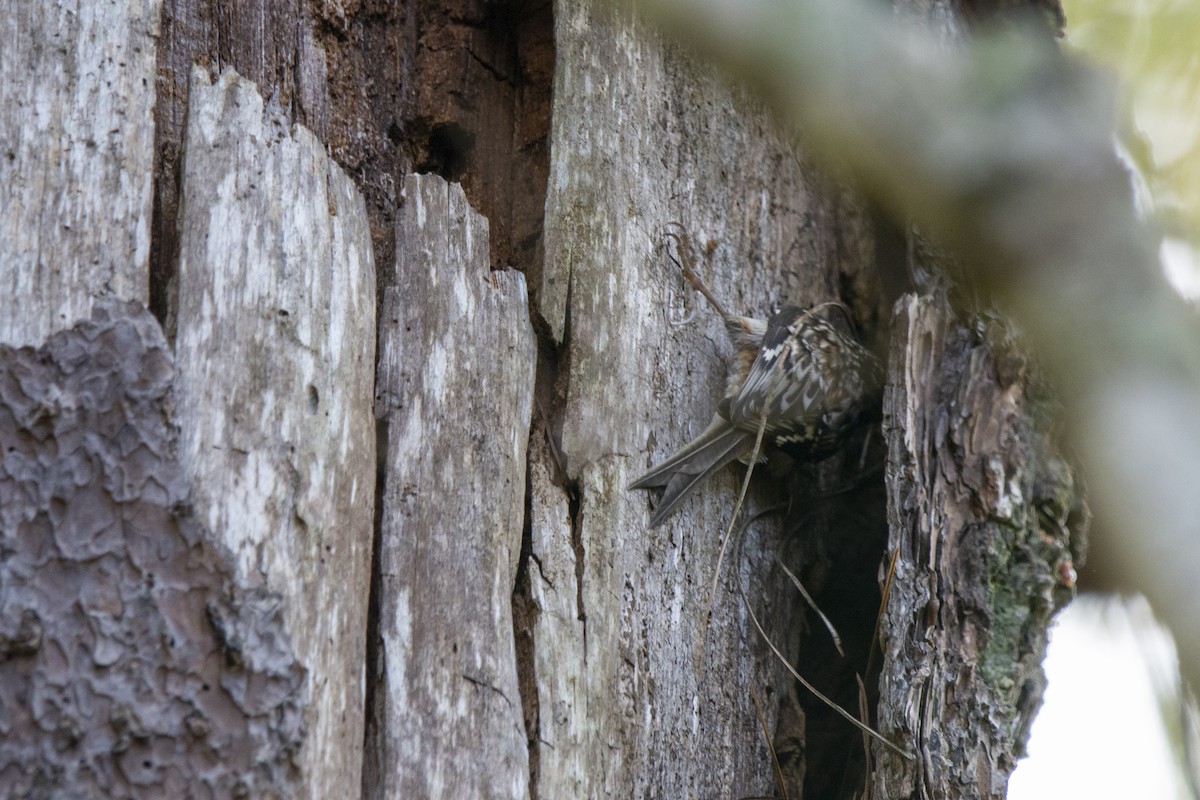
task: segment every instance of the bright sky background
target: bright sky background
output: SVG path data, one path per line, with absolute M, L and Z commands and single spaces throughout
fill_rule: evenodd
M 1192 800 L 1187 786 L 1177 770 L 1160 710 L 1163 695 L 1177 695 L 1179 682 L 1175 649 L 1168 633 L 1157 624 L 1145 599 L 1086 595 L 1073 602 L 1056 618 L 1044 667 L 1049 681 L 1044 705 L 1032 728 L 1028 758 L 1020 763 L 1010 782 L 1008 800 L 1061 800 L 1080 797 L 1089 800 Z

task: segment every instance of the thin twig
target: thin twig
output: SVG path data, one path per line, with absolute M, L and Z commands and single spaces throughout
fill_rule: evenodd
M 780 652 L 766 633 L 748 601 L 746 607 L 752 621 L 765 642 L 774 654 L 796 680 L 818 699 L 857 728 L 878 741 L 893 752 L 909 761 L 915 761 L 915 755 L 892 743 L 881 734 L 861 722 L 821 692 L 801 675 Z
M 871 760 L 872 756 L 868 738 L 864 733 L 863 737 L 864 759 L 864 783 L 863 800 L 869 800 L 872 793 L 870 778 L 872 771 Z M 859 692 L 859 711 L 860 717 L 864 724 L 869 724 L 869 713 L 866 689 L 861 675 L 856 672 L 855 676 Z
M 691 252 L 690 237 L 684 232 L 678 233 L 668 230 L 663 233 L 663 238 L 673 240 L 680 252 L 678 258 L 667 248 L 667 255 L 693 287 L 700 292 L 724 320 L 728 321 L 731 316 L 707 285 L 694 270 L 693 266 L 694 262 Z M 668 223 L 668 226 L 679 227 L 682 231 L 682 226 L 677 223 Z
M 763 403 L 763 412 L 757 432 L 755 442 L 745 476 L 729 524 L 723 537 L 716 568 L 710 588 L 710 595 L 705 616 L 705 621 L 701 636 L 701 643 L 706 638 L 708 625 L 710 621 L 717 588 L 726 551 L 738 517 L 748 490 L 749 483 L 759 456 L 766 426 L 766 410 L 772 398 L 774 387 L 770 385 Z
M 893 552 L 883 590 L 874 630 L 872 636 L 866 667 L 866 674 L 870 674 L 875 656 L 879 651 L 879 637 L 883 616 L 889 596 L 899 553 L 898 549 Z
M 785 779 L 768 731 L 765 716 L 752 681 L 748 685 L 750 696 L 754 705 L 761 732 L 770 755 L 775 779 L 783 800 L 788 800 L 788 794 Z
M 845 658 L 845 653 L 842 647 L 840 636 L 832 623 L 820 609 L 805 588 L 800 580 L 777 556 L 776 562 L 791 580 L 809 606 L 820 619 L 830 634 L 836 649 L 840 657 Z

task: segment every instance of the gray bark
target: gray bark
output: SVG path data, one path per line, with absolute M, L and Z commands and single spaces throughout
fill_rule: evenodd
M 840 789 L 849 727 L 796 689 L 749 620 L 753 608 L 775 644 L 816 678 L 829 637 L 803 629 L 801 603 L 775 563 L 801 550 L 805 581 L 837 607 L 865 606 L 868 622 L 831 685 L 854 681 L 870 648 L 885 516 L 882 485 L 827 503 L 847 472 L 836 464 L 782 478 L 760 471 L 741 518 L 793 495 L 790 517 L 760 520 L 717 562 L 743 472 L 720 474 L 661 529 L 647 529 L 649 501 L 627 484 L 708 425 L 731 358 L 720 320 L 686 284 L 659 245 L 673 222 L 696 242 L 700 271 L 732 311 L 762 316 L 781 304 L 845 300 L 868 341 L 884 341 L 890 313 L 876 271 L 882 249 L 860 202 L 808 165 L 760 105 L 647 26 L 596 0 L 559 0 L 555 7 L 556 68 L 548 165 L 536 119 L 546 92 L 522 84 L 549 64 L 544 42 L 527 61 L 510 53 L 538 24 L 495 24 L 492 5 L 464 2 L 448 36 L 415 25 L 424 4 L 381 35 L 371 9 L 331 3 L 270 17 L 264 3 L 225 17 L 218 3 L 173 14 L 159 112 L 174 128 L 160 139 L 155 266 L 175 352 L 145 309 L 156 9 L 133 1 L 71 14 L 59 6 L 0 15 L 1 39 L 38 45 L 0 52 L 0 235 L 0 342 L 0 376 L 0 698 L 17 712 L 0 746 L 0 776 L 19 790 L 317 797 L 445 797 L 760 796 L 777 786 L 755 696 L 798 797 L 806 765 L 821 796 Z M 897 306 L 888 407 L 890 549 L 900 555 L 886 613 L 880 726 L 915 762 L 875 749 L 877 796 L 999 796 L 1040 687 L 1036 666 L 1049 613 L 1064 593 L 1058 567 L 1069 567 L 1074 489 L 1043 430 L 1023 362 L 993 325 L 959 321 L 928 295 Z M 520 272 L 494 269 L 493 223 L 473 210 L 467 194 L 508 191 L 505 175 L 533 184 L 547 168 L 544 262 Z M 503 260 L 539 252 L 537 219 L 492 194 L 477 205 L 496 217 Z M 390 107 L 366 75 L 385 52 L 387 73 L 416 81 L 410 44 L 436 70 L 467 64 L 444 82 L 401 87 L 409 100 Z M 459 120 L 429 86 L 456 96 L 483 72 L 504 89 Z M 256 83 L 197 71 L 186 94 L 178 65 L 193 61 L 252 61 Z M 417 136 L 419 157 L 463 177 L 467 191 L 436 176 L 414 176 L 395 139 Z M 376 258 L 383 295 L 373 422 Z M 348 160 L 371 205 L 325 153 Z M 478 129 L 518 106 L 500 131 Z M 58 29 L 70 47 L 43 47 Z M 844 571 L 854 549 L 859 583 Z M 294 123 L 309 117 L 324 139 Z
M 741 558 L 733 547 L 712 593 L 718 554 L 742 475 L 733 469 L 718 477 L 663 528 L 647 529 L 648 496 L 625 489 L 637 475 L 705 428 L 715 409 L 730 355 L 719 318 L 691 290 L 659 247 L 667 223 L 679 223 L 697 242 L 702 273 L 731 310 L 763 316 L 785 302 L 815 303 L 836 297 L 838 285 L 852 287 L 847 299 L 869 319 L 880 296 L 867 276 L 874 253 L 862 216 L 842 193 L 798 162 L 786 137 L 756 104 L 677 48 L 600 2 L 558 2 L 556 9 L 557 52 L 544 268 L 538 307 L 555 342 L 561 340 L 567 394 L 561 422 L 561 466 L 542 448 L 533 449 L 532 592 L 541 613 L 531 630 L 537 685 L 536 734 L 531 730 L 539 796 L 739 796 L 768 794 L 775 784 L 750 692 L 757 691 L 772 730 L 778 700 L 790 692 L 781 667 L 759 639 L 737 590 L 739 584 L 783 651 L 794 652 L 797 595 L 782 586 L 772 560 L 784 547 L 775 520 L 750 533 Z M 747 507 L 754 512 L 780 497 L 762 488 L 751 491 Z
M 529 770 L 513 636 L 512 601 L 526 505 L 526 458 L 536 351 L 523 276 L 519 272 L 489 270 L 488 222 L 469 206 L 461 188 L 436 176 L 408 176 L 397 224 L 396 285 L 385 290 L 376 409 L 388 431 L 380 546 L 379 632 L 381 645 L 374 696 L 378 762 L 367 775 L 366 794 L 383 797 L 520 797 L 528 795 Z
M 36 225 L 30 227 L 22 180 L 4 184 L 2 280 L 23 293 L 10 296 L 21 342 L 64 328 L 35 347 L 0 348 L 3 538 L 0 649 L 0 687 L 10 720 L 0 747 L 0 774 L 16 795 L 119 795 L 327 797 L 359 784 L 363 736 L 363 663 L 375 469 L 372 412 L 374 273 L 362 199 L 311 134 L 280 125 L 251 86 L 228 73 L 215 88 L 196 82 L 184 188 L 177 361 L 144 304 L 149 202 L 130 212 L 130 196 L 147 190 L 150 133 L 127 165 L 111 147 L 59 174 L 62 142 L 52 138 L 22 150 L 17 175 L 49 175 Z M 102 89 L 55 100 L 90 131 L 98 118 L 120 143 L 150 126 L 148 105 L 130 124 L 104 114 L 155 81 L 148 70 L 125 74 Z M 3 84 L 31 85 L 50 97 L 76 74 L 40 66 L 38 72 Z M 144 9 L 131 7 L 103 27 L 138 31 Z M 152 46 L 123 66 L 153 65 Z M 83 32 L 108 40 L 85 12 Z M 128 165 L 132 191 L 113 174 Z M 30 52 L 46 53 L 44 28 Z M 95 297 L 132 296 L 128 304 Z M 94 306 L 89 320 L 70 318 Z
M 88 318 L 95 297 L 109 297 L 146 303 L 150 229 L 153 126 L 151 114 L 155 96 L 155 46 L 160 8 L 158 0 L 81 4 L 52 0 L 46 3 L 6 2 L 0 13 L 0 108 L 0 182 L 4 200 L 0 223 L 4 268 L 0 276 L 0 342 L 18 346 L 43 342 L 49 335 Z
M 266 109 L 255 86 L 227 70 L 213 86 L 203 69 L 193 71 L 182 181 L 175 399 L 180 429 L 180 463 L 192 480 L 195 514 L 231 558 L 238 582 L 277 593 L 290 645 L 307 672 L 304 746 L 296 756 L 301 797 L 333 797 L 359 782 L 362 758 L 366 619 L 375 491 L 375 434 L 372 410 L 375 272 L 362 197 L 308 129 L 288 126 L 277 109 Z
M 191 512 L 189 480 L 174 457 L 178 437 L 171 411 L 172 356 L 155 320 L 137 304 L 99 300 L 90 319 L 53 336 L 39 348 L 0 348 L 0 439 L 4 453 L 0 495 L 0 703 L 6 709 L 4 735 L 0 740 L 0 783 L 9 797 L 220 796 L 292 797 L 298 795 L 294 758 L 303 741 L 305 666 L 294 658 L 280 614 L 280 597 L 233 581 L 229 562 Z

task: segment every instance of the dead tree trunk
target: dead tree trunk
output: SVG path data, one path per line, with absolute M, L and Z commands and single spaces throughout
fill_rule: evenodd
M 367 598 L 375 472 L 371 387 L 374 370 L 374 269 L 362 198 L 313 136 L 265 108 L 256 88 L 228 71 L 214 87 L 201 70 L 192 85 L 181 183 L 177 336 L 173 350 L 147 310 L 152 124 L 147 87 L 154 86 L 152 33 L 158 10 L 131 4 L 77 17 L 62 9 L 20 6 L 10 41 L 42 56 L 27 74 L 5 69 L 6 83 L 37 101 L 6 104 L 5 139 L 16 147 L 5 167 L 4 282 L 9 339 L 5 342 L 3 591 L 5 707 L 14 710 L 4 738 L 3 781 L 18 796 L 144 794 L 327 797 L 360 780 Z M 63 108 L 79 125 L 42 117 Z
M 758 103 L 660 34 L 598 0 L 546 3 L 195 3 L 130 0 L 92 10 L 16 3 L 1 16 L 0 101 L 0 699 L 11 712 L 0 748 L 0 781 L 21 797 L 79 793 L 305 797 L 436 797 L 849 796 L 872 784 L 877 797 L 1000 797 L 1038 697 L 1044 630 L 1070 568 L 1075 488 L 1051 441 L 1033 370 L 991 311 L 951 307 L 946 285 L 886 288 L 882 277 L 929 266 L 858 197 L 804 159 Z M 731 310 L 763 316 L 780 304 L 840 300 L 890 368 L 883 429 L 828 463 L 760 474 L 742 517 L 791 501 L 736 532 L 722 562 L 722 541 L 744 473 L 730 468 L 661 528 L 648 529 L 648 498 L 629 482 L 709 423 L 731 355 L 718 318 L 692 293 L 661 247 L 667 226 L 687 231 L 702 254 L 698 268 Z M 793 680 L 772 647 L 855 717 L 861 709 L 895 748 L 864 744 L 860 732 Z M 796 574 L 840 630 L 844 657 L 801 600 L 786 571 Z

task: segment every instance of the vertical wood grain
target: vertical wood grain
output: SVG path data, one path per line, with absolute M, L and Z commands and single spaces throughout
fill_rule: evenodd
M 182 183 L 176 397 L 182 463 L 192 481 L 197 516 L 232 556 L 239 580 L 278 592 L 293 650 L 307 669 L 307 739 L 297 759 L 306 797 L 335 797 L 358 785 L 362 753 L 366 616 L 373 529 L 375 448 L 372 395 L 375 336 L 374 265 L 362 197 L 307 129 L 283 123 L 277 109 L 266 108 L 254 85 L 228 70 L 211 86 L 203 69 L 193 73 Z
M 146 303 L 150 233 L 155 55 L 160 5 L 157 0 L 135 0 L 118 3 L 10 2 L 0 8 L 0 201 L 0 342 L 16 345 L 34 344 L 89 317 L 93 301 L 101 296 Z
M 404 183 L 404 203 L 397 213 L 396 279 L 383 298 L 377 410 L 388 429 L 380 562 L 380 622 L 383 664 L 377 665 L 377 772 L 367 774 L 367 796 L 393 798 L 426 797 L 518 798 L 528 795 L 529 772 L 513 639 L 512 594 L 521 544 L 526 498 L 526 460 L 536 350 L 522 274 L 489 269 L 487 221 L 469 206 L 460 186 L 433 175 L 409 176 Z

